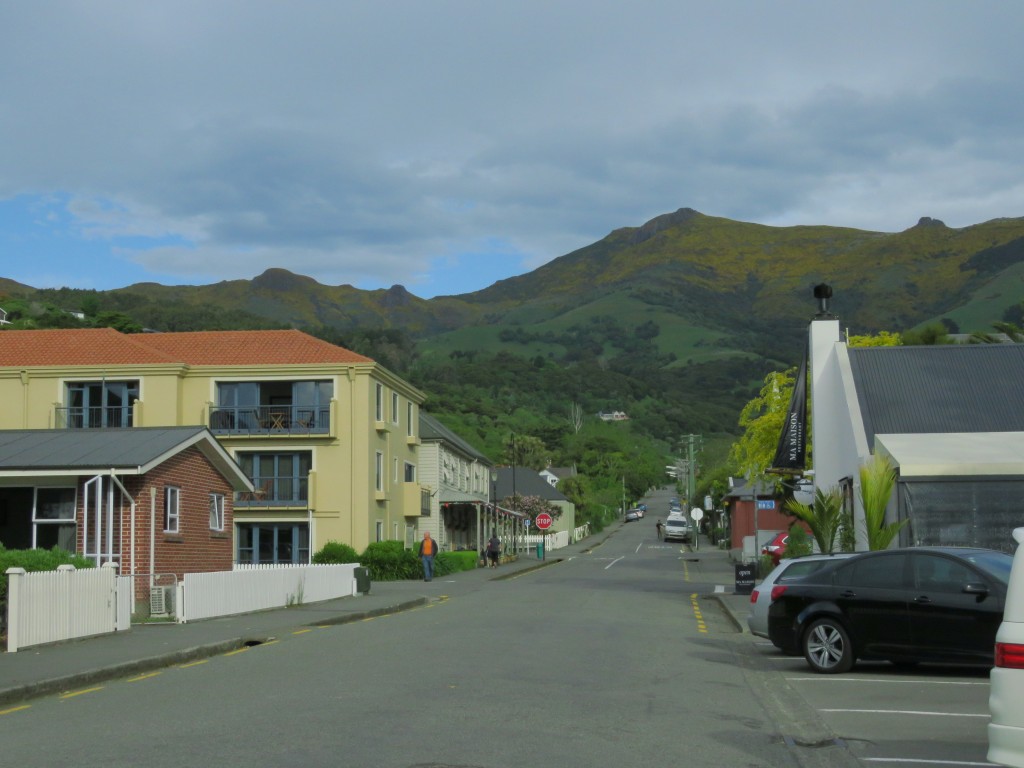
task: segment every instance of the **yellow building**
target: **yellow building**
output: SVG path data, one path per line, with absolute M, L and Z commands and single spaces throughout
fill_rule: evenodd
M 328 541 L 341 541 L 360 551 L 370 542 L 391 539 L 409 541 L 428 497 L 417 484 L 419 408 L 425 395 L 371 359 L 297 331 L 218 331 L 183 333 L 122 334 L 112 329 L 75 329 L 28 331 L 0 330 L 0 429 L 96 429 L 200 425 L 208 427 L 254 483 L 255 492 L 239 494 L 234 503 L 236 562 L 301 563 Z

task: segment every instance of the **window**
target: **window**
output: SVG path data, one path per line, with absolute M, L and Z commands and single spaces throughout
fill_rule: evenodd
M 66 385 L 66 398 L 67 406 L 64 410 L 65 426 L 69 428 L 112 428 L 133 426 L 133 404 L 139 397 L 139 382 L 136 380 L 126 381 L 71 382 Z
M 172 486 L 165 487 L 164 522 L 164 531 L 167 533 L 179 533 L 180 509 L 180 489 Z
M 416 482 L 416 465 L 406 462 L 404 466 L 405 470 L 404 477 L 404 482 Z
M 384 540 L 384 523 L 381 521 L 377 521 L 375 528 L 375 541 L 380 542 Z
M 384 483 L 383 479 L 384 473 L 384 457 L 383 453 L 378 451 L 376 454 L 375 481 L 375 487 L 377 491 L 382 491 L 384 487 Z
M 224 505 L 225 499 L 224 494 L 210 493 L 210 529 L 216 531 L 224 531 Z
M 407 435 L 412 438 L 415 435 L 414 422 L 414 404 L 410 401 L 407 405 Z
M 74 488 L 36 488 L 33 512 L 34 536 L 33 548 L 50 549 L 56 546 L 68 552 L 75 553 L 77 548 L 76 535 L 77 531 L 75 509 L 76 492 Z
M 309 532 L 307 523 L 258 523 L 258 524 L 237 524 L 237 562 L 244 564 L 309 564 Z
M 397 457 L 393 459 L 393 482 L 397 483 L 399 480 L 399 461 Z
M 399 396 L 397 392 L 392 392 L 392 409 L 391 414 L 393 423 L 398 424 L 399 422 Z
M 307 451 L 281 453 L 242 452 L 237 455 L 238 464 L 251 481 L 256 491 L 252 494 L 239 497 L 243 501 L 268 504 L 275 502 L 284 505 L 303 505 L 308 499 L 308 476 L 311 470 L 312 453 Z
M 383 385 L 380 383 L 375 383 L 375 420 L 378 422 L 384 422 L 384 398 Z

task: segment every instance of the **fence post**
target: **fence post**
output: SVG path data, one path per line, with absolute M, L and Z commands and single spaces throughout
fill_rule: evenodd
M 7 646 L 7 652 L 12 653 L 18 651 L 18 638 L 20 630 L 19 614 L 20 610 L 20 593 L 22 586 L 22 578 L 26 573 L 25 569 L 20 567 L 12 567 L 7 569 L 6 574 L 8 578 L 8 591 L 7 604 L 8 616 L 7 629 L 8 633 Z

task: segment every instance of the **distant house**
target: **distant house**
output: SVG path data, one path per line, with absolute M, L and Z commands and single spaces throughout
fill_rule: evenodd
M 536 496 L 549 502 L 563 512 L 555 521 L 549 532 L 564 531 L 572 532 L 575 527 L 575 505 L 554 487 L 537 471 L 524 467 L 498 467 L 497 472 L 496 492 L 498 500 L 514 496 Z
M 551 485 L 556 488 L 560 480 L 577 475 L 575 467 L 550 467 L 550 466 L 538 473 Z
M 623 421 L 629 418 L 625 412 L 619 411 L 602 411 L 597 414 L 600 419 L 607 422 L 610 421 Z
M 232 570 L 233 557 L 234 494 L 254 490 L 249 479 L 207 428 L 194 426 L 83 430 L 49 429 L 0 431 L 0 544 L 9 549 L 48 549 L 56 546 L 93 560 L 97 564 L 116 563 L 122 575 L 135 577 L 136 600 L 149 598 L 150 579 L 160 574 L 180 579 L 187 573 Z
M 7 312 L 0 307 L 0 325 L 9 324 L 11 323 L 7 318 Z

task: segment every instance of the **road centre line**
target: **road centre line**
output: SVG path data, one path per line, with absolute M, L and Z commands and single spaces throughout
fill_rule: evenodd
M 873 714 L 896 715 L 911 715 L 953 717 L 986 718 L 990 718 L 990 714 L 986 713 L 982 714 L 978 713 L 954 713 L 927 711 L 903 710 L 857 709 L 836 709 L 820 709 L 821 712 L 841 714 Z
M 610 569 L 612 566 L 621 560 L 624 559 L 624 556 L 621 556 L 615 559 L 604 568 L 606 570 Z

